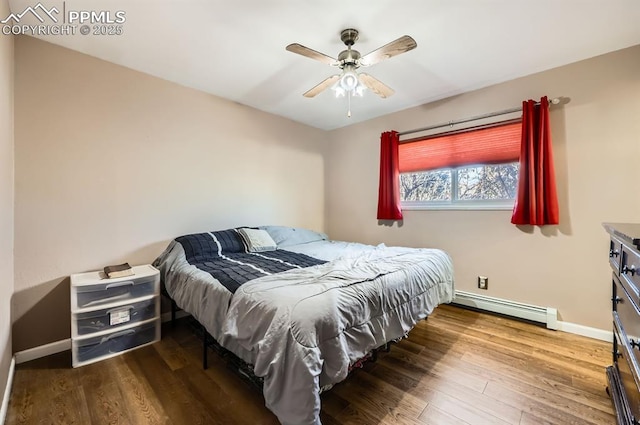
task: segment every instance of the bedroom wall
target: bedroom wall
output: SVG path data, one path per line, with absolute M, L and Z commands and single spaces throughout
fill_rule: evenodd
M 560 320 L 600 329 L 611 329 L 610 300 L 610 269 L 607 261 L 608 237 L 601 226 L 602 222 L 640 222 L 640 197 L 638 193 L 638 161 L 640 150 L 640 45 L 630 48 L 411 109 L 332 132 L 327 160 L 326 200 L 328 232 L 332 238 L 375 243 L 443 248 L 451 254 L 455 267 L 457 289 L 527 303 L 558 308 Z M 562 224 L 556 227 L 517 227 L 510 224 L 511 211 L 404 211 L 404 222 L 391 226 L 379 224 L 376 219 L 380 133 L 387 130 L 404 131 L 517 106 L 526 98 L 538 99 L 543 95 L 568 97 L 569 104 L 551 109 L 551 117 Z M 477 289 L 477 275 L 489 276 L 489 289 L 484 291 Z
M 69 274 L 100 269 L 105 265 L 129 261 L 132 265 L 152 262 L 174 237 L 188 233 L 220 229 L 241 225 L 284 224 L 324 231 L 324 149 L 327 133 L 28 37 L 16 37 L 16 147 L 15 294 L 13 302 L 13 347 L 15 352 L 69 337 Z
M 14 287 L 14 257 L 13 253 L 14 233 L 14 135 L 13 128 L 14 58 L 13 37 L 0 35 L 0 404 L 6 387 L 12 354 L 11 331 L 11 298 Z M 8 1 L 0 0 L 0 16 L 7 16 L 9 12 Z M 4 419 L 0 416 L 0 423 Z

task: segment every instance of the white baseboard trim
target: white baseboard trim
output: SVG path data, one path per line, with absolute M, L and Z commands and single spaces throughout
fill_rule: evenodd
M 557 316 L 557 309 L 550 307 L 543 307 L 506 300 L 463 291 L 456 291 L 453 303 L 456 304 L 492 312 L 545 324 L 548 329 L 558 329 Z
M 62 340 L 20 351 L 15 353 L 16 364 L 19 364 L 44 357 L 71 349 L 71 338 Z
M 5 422 L 8 409 L 8 406 L 11 393 L 16 361 L 15 356 L 13 356 L 10 363 L 9 371 L 7 379 L 7 383 L 4 392 L 2 400 L 2 404 L 0 408 L 0 424 L 4 424 Z
M 558 321 L 558 330 L 565 332 L 583 336 L 604 341 L 609 342 L 613 342 L 613 333 L 610 329 L 609 331 L 568 322 Z
M 613 335 L 612 331 L 589 327 L 569 322 L 557 321 L 557 309 L 549 307 L 542 307 L 505 300 L 462 291 L 455 291 L 455 297 L 452 303 L 486 311 L 498 313 L 517 318 L 525 319 L 540 323 L 546 324 L 547 328 L 552 329 L 587 337 L 608 342 L 613 342 Z

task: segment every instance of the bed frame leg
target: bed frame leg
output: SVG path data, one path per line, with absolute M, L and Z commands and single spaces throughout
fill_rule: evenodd
M 207 331 L 204 326 L 202 326 L 203 338 L 203 369 L 208 369 L 207 347 L 208 341 L 208 336 Z
M 176 314 L 177 310 L 177 306 L 176 302 L 172 299 L 171 300 L 171 322 L 172 326 L 175 326 Z

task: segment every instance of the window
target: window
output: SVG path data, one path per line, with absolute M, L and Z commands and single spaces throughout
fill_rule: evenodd
M 521 121 L 512 121 L 488 125 L 402 142 L 399 149 L 400 177 L 400 191 L 403 208 L 470 208 L 474 209 L 495 208 L 513 208 L 518 182 L 521 129 Z
M 487 207 L 512 207 L 516 194 L 519 169 L 519 162 L 506 164 L 490 165 L 478 165 L 453 169 L 442 169 L 422 172 L 404 173 L 400 174 L 400 184 L 401 198 L 405 206 L 424 207 L 435 207 L 458 206 L 479 207 L 482 203 Z

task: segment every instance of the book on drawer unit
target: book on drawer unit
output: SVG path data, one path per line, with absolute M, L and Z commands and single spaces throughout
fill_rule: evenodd
M 114 278 L 123 277 L 127 276 L 134 275 L 134 272 L 131 266 L 127 263 L 122 263 L 124 264 L 111 265 L 104 267 L 104 271 L 105 275 L 109 278 Z

